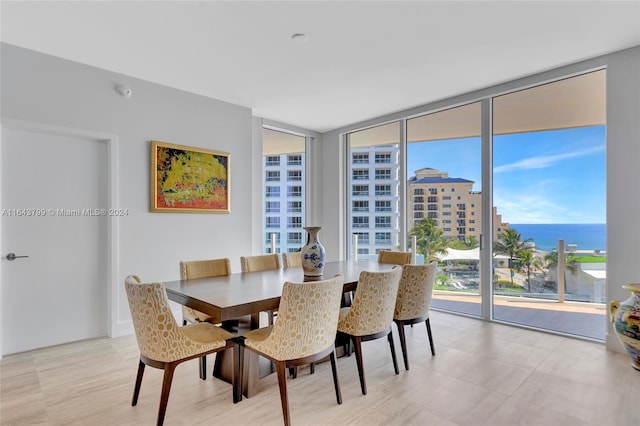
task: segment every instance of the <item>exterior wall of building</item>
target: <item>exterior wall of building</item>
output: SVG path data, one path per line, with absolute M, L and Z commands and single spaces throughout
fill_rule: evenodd
M 502 230 L 510 228 L 510 226 L 508 222 L 504 222 L 502 221 L 502 217 L 501 215 L 497 213 L 497 207 L 493 206 L 492 210 L 493 214 L 493 219 L 494 239 L 495 241 L 498 237 L 498 236 Z
M 398 250 L 399 240 L 399 171 L 398 160 L 399 150 L 397 145 L 386 145 L 360 148 L 355 148 L 350 151 L 349 202 L 350 219 L 348 232 L 351 236 L 358 234 L 358 259 L 375 259 L 379 250 Z
M 299 251 L 305 243 L 305 231 L 303 230 L 305 214 L 305 173 L 304 169 L 305 159 L 305 154 L 283 154 L 263 157 L 264 183 L 264 204 L 263 253 L 271 253 L 271 242 L 272 234 L 275 234 L 275 253 L 281 253 Z
M 416 171 L 414 176 L 407 182 L 407 211 L 409 224 L 408 230 L 417 225 L 423 218 L 428 217 L 432 218 L 438 228 L 443 230 L 444 238 L 464 240 L 472 235 L 478 242 L 482 231 L 481 192 L 471 190 L 475 182 L 460 178 L 450 178 L 446 172 L 430 168 L 425 168 Z M 497 213 L 497 209 L 493 207 L 494 240 L 501 230 L 508 226 Z

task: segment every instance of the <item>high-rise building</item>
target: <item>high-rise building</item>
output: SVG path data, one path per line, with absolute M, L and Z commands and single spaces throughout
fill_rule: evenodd
M 305 177 L 304 171 L 305 153 L 288 153 L 290 154 L 268 155 L 263 156 L 264 183 L 265 187 L 264 202 L 264 253 L 271 253 L 272 238 L 275 238 L 275 251 L 278 253 L 299 251 L 305 243 L 303 225 L 305 214 L 304 199 Z
M 398 156 L 399 150 L 397 145 L 379 145 L 351 149 L 351 163 L 349 180 L 350 184 L 350 207 L 349 235 L 357 235 L 358 259 L 375 259 L 379 250 L 397 250 L 399 243 L 399 177 Z
M 444 238 L 465 240 L 472 235 L 478 241 L 482 230 L 481 192 L 472 190 L 474 182 L 466 179 L 449 177 L 448 172 L 444 172 L 431 168 L 424 168 L 416 171 L 414 176 L 409 179 L 407 185 L 407 212 L 409 220 L 409 228 L 415 226 L 424 218 L 432 218 L 437 228 L 442 229 Z M 493 217 L 494 239 L 496 239 L 501 230 L 509 227 L 508 223 L 503 223 L 501 216 L 497 214 L 497 209 L 493 206 Z

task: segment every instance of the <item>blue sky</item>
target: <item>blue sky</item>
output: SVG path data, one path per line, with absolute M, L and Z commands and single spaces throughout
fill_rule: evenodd
M 606 192 L 605 183 L 605 126 L 595 126 L 570 129 L 494 136 L 494 204 L 506 223 L 605 223 Z M 463 178 L 475 181 L 473 190 L 481 191 L 481 150 L 479 137 L 453 140 L 415 143 L 409 144 L 407 156 L 407 172 L 411 177 L 418 168 L 430 167 L 449 172 L 449 177 Z

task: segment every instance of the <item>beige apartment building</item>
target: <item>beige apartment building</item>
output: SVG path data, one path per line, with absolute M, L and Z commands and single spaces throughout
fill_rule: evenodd
M 407 184 L 407 202 L 410 227 L 416 226 L 424 217 L 432 218 L 438 228 L 443 230 L 445 238 L 464 240 L 470 236 L 475 237 L 478 242 L 482 231 L 481 192 L 472 190 L 474 182 L 466 179 L 449 177 L 447 172 L 431 168 L 423 168 L 415 172 L 415 176 L 411 177 Z M 497 214 L 497 210 L 494 205 L 493 209 L 494 241 L 502 229 L 510 227 L 508 223 L 503 223 L 501 215 Z

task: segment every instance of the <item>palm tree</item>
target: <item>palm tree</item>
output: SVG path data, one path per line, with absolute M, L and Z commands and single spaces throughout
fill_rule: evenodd
M 531 241 L 531 239 L 522 240 L 521 234 L 516 229 L 508 228 L 500 232 L 498 236 L 498 240 L 494 242 L 493 247 L 494 253 L 501 254 L 509 256 L 509 265 L 511 281 L 511 285 L 513 286 L 514 272 L 514 268 L 516 265 L 516 260 L 518 259 L 520 252 L 526 249 L 527 243 Z
M 474 235 L 469 235 L 465 241 L 466 244 L 468 249 L 473 249 L 479 246 L 479 243 L 477 239 Z
M 528 291 L 530 294 L 531 290 L 531 268 L 537 268 L 541 266 L 540 258 L 536 255 L 535 251 L 530 249 L 523 249 L 518 255 L 518 262 L 521 266 L 526 268 L 527 275 Z
M 579 263 L 573 253 L 565 253 L 565 257 L 564 261 L 565 265 L 565 271 L 563 271 L 564 278 L 564 288 L 566 293 L 566 270 L 568 269 L 572 274 L 576 274 L 579 268 Z M 556 247 L 552 251 L 545 255 L 544 260 L 548 266 L 558 266 L 558 251 Z M 560 273 L 560 271 L 557 272 Z
M 478 240 L 475 236 L 471 235 L 462 240 L 455 240 L 449 241 L 448 247 L 461 250 L 468 250 L 473 249 L 479 246 Z
M 425 258 L 425 264 L 429 261 L 434 254 L 438 253 L 444 253 L 448 246 L 448 241 L 443 235 L 443 230 L 436 227 L 435 221 L 431 218 L 423 218 L 409 233 L 410 236 L 417 236 L 417 253 L 422 253 Z

